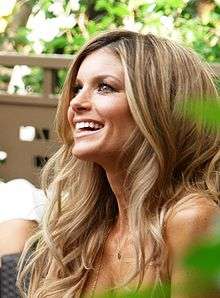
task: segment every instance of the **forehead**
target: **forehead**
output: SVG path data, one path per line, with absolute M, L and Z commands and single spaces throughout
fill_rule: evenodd
M 97 50 L 87 56 L 82 62 L 78 71 L 77 77 L 78 79 L 82 79 L 86 76 L 87 77 L 92 77 L 96 75 L 112 75 L 121 78 L 123 75 L 123 70 L 121 62 L 119 57 L 116 56 L 110 49 L 106 48 L 102 48 L 102 49 Z

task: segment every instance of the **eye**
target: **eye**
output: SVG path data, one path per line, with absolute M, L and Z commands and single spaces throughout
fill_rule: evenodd
M 106 83 L 100 83 L 98 86 L 98 92 L 104 93 L 108 93 L 115 92 L 115 89 L 113 87 Z
M 82 88 L 83 87 L 79 84 L 77 84 L 73 87 L 73 91 L 74 95 L 77 95 L 78 93 Z

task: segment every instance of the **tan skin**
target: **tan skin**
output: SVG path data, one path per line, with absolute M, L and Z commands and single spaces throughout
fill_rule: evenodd
M 37 223 L 34 221 L 19 219 L 12 219 L 14 220 L 10 220 L 0 223 L 0 259 L 1 261 L 1 256 L 18 253 L 22 252 L 23 249 L 26 241 L 33 233 L 36 227 L 37 227 Z
M 129 271 L 134 269 L 134 258 L 135 254 L 131 239 L 128 238 L 129 233 L 126 208 L 128 195 L 122 187 L 124 179 L 124 173 L 119 171 L 115 166 L 120 149 L 136 125 L 131 115 L 126 98 L 123 74 L 123 69 L 120 60 L 108 49 L 99 49 L 85 58 L 80 67 L 78 72 L 75 89 L 76 91 L 75 97 L 71 100 L 68 112 L 68 119 L 73 132 L 74 142 L 72 153 L 78 158 L 95 162 L 104 168 L 110 185 L 115 195 L 119 210 L 119 215 L 116 224 L 110 233 L 106 242 L 101 268 L 96 287 L 96 292 L 101 292 L 107 288 L 117 286 L 127 278 Z M 181 211 L 172 213 L 166 225 L 166 238 L 169 251 L 169 271 L 166 277 L 171 280 L 172 298 L 180 298 L 185 297 L 178 293 L 175 286 L 187 279 L 190 274 L 185 272 L 179 261 L 189 246 L 208 232 L 213 217 L 220 214 L 219 209 L 213 204 L 206 199 L 201 199 L 193 206 L 185 204 L 185 208 Z M 101 130 L 94 134 L 81 137 L 78 135 L 74 127 L 74 120 L 91 119 L 99 121 L 105 125 Z M 143 285 L 145 287 L 153 283 L 155 273 L 153 267 L 149 266 L 146 270 Z M 97 275 L 93 274 L 88 282 L 85 292 L 90 293 Z M 123 244 L 123 256 L 120 262 L 117 258 L 118 242 Z M 149 255 L 149 250 L 151 243 L 146 238 L 146 255 Z M 130 285 L 134 285 L 138 282 L 136 277 Z M 124 168 L 122 164 L 120 168 Z

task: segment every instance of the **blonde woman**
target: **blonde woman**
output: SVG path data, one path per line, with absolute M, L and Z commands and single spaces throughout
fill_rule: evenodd
M 45 192 L 50 187 L 49 203 L 38 232 L 28 242 L 23 253 L 23 262 L 28 251 L 33 253 L 26 263 L 21 264 L 19 277 L 21 289 L 26 273 L 31 272 L 28 297 L 93 297 L 97 294 L 112 289 L 116 292 L 136 288 L 139 292 L 146 287 L 154 286 L 164 281 L 170 284 L 171 290 L 167 297 L 181 297 L 178 291 L 178 285 L 184 283 L 190 273 L 184 271 L 180 261 L 188 247 L 209 232 L 213 218 L 219 214 L 219 183 L 220 139 L 214 132 L 201 125 L 186 119 L 178 104 L 190 98 L 201 99 L 218 95 L 209 70 L 193 52 L 168 40 L 157 37 L 151 34 L 142 35 L 137 33 L 120 30 L 103 34 L 90 41 L 75 58 L 69 72 L 59 104 L 56 118 L 57 130 L 62 145 L 58 152 L 50 159 L 45 168 L 42 179 Z

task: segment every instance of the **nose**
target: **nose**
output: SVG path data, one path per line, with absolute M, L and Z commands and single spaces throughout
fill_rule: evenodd
M 70 102 L 70 106 L 74 112 L 76 112 L 87 111 L 91 109 L 91 102 L 86 98 L 82 98 L 82 97 L 78 95 L 78 96 L 73 97 L 71 101 Z

